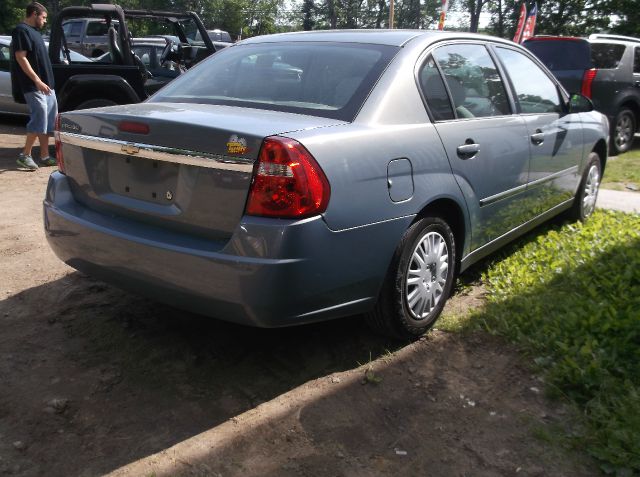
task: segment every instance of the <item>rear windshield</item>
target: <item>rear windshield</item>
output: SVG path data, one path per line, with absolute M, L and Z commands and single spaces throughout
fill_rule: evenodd
M 314 43 L 285 43 L 275 43 L 240 45 L 224 49 L 166 86 L 151 98 L 149 102 L 175 102 L 239 106 L 307 114 L 348 121 L 352 120 L 381 74 L 399 48 L 385 45 Z
M 591 61 L 589 44 L 587 41 L 567 40 L 555 40 L 543 40 L 525 41 L 524 46 L 534 53 L 551 71 L 567 70 L 584 70 L 592 68 Z
M 591 47 L 592 49 L 592 57 L 595 68 L 604 69 L 615 69 L 619 65 L 625 50 L 625 46 L 621 44 L 603 43 L 592 43 Z
M 208 34 L 211 40 L 214 41 L 218 41 L 231 42 L 231 38 L 229 33 L 225 31 L 209 31 Z
M 88 23 L 86 35 L 89 36 L 106 36 L 108 32 L 108 27 L 106 21 L 93 21 Z

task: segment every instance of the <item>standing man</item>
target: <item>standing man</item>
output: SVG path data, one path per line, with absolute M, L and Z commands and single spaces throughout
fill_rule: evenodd
M 37 170 L 38 166 L 31 156 L 31 151 L 37 137 L 40 145 L 41 165 L 52 166 L 57 162 L 48 155 L 48 136 L 53 133 L 57 111 L 57 104 L 54 88 L 54 79 L 53 72 L 47 49 L 41 35 L 38 30 L 42 29 L 46 23 L 48 14 L 46 9 L 41 3 L 33 2 L 26 6 L 26 16 L 23 22 L 16 26 L 12 33 L 13 71 L 12 79 L 17 82 L 18 90 L 22 93 L 30 111 L 30 119 L 26 126 L 27 134 L 25 146 L 17 161 L 18 165 L 29 170 Z

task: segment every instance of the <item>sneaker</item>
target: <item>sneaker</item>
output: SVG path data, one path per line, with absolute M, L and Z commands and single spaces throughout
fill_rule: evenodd
M 41 158 L 40 161 L 41 165 L 46 166 L 55 166 L 57 163 L 55 159 L 50 156 L 45 157 L 47 158 Z
M 23 168 L 34 171 L 38 169 L 38 166 L 30 155 L 26 155 L 20 152 L 19 157 L 17 160 L 17 164 Z

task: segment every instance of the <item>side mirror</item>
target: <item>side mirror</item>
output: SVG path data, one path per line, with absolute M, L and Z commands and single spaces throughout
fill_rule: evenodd
M 570 113 L 580 113 L 593 111 L 595 109 L 592 101 L 587 97 L 579 93 L 571 93 L 569 101 L 568 108 Z

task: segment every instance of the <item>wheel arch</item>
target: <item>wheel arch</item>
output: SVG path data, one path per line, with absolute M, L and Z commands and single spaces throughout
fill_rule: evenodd
M 605 139 L 601 139 L 593 146 L 592 152 L 597 153 L 600 159 L 601 163 L 601 174 L 604 174 L 605 167 L 607 160 L 608 155 L 607 154 L 607 147 Z
M 446 221 L 451 228 L 455 239 L 456 265 L 456 273 L 458 273 L 460 268 L 461 258 L 467 242 L 467 222 L 463 207 L 455 200 L 451 198 L 437 198 L 423 207 L 413 220 L 412 224 L 427 216 L 436 216 L 441 218 Z
M 640 104 L 635 98 L 631 97 L 627 97 L 620 103 L 616 111 L 616 115 L 623 109 L 630 109 L 633 113 L 635 117 L 635 129 L 637 133 L 640 129 Z M 612 123 L 612 126 L 615 127 L 615 123 Z
M 68 111 L 72 110 L 87 99 L 95 99 L 97 90 L 101 93 L 99 97 L 111 100 L 119 104 L 138 103 L 141 99 L 132 87 L 123 78 L 112 75 L 78 75 L 72 77 L 67 81 L 58 95 L 59 107 L 60 111 Z

